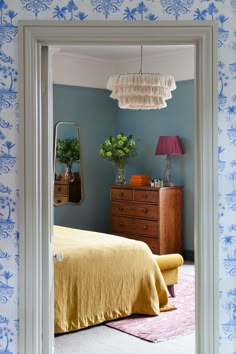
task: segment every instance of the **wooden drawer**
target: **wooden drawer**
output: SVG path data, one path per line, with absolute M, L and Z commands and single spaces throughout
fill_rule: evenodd
M 155 238 L 147 237 L 138 235 L 134 235 L 119 233 L 119 231 L 116 235 L 125 237 L 131 239 L 144 242 L 148 245 L 152 252 L 152 253 L 156 254 L 160 254 L 160 252 L 159 239 Z
M 131 189 L 126 189 L 112 188 L 111 191 L 111 199 L 114 200 L 133 200 L 133 190 Z
M 69 185 L 67 184 L 56 184 L 58 183 L 54 184 L 54 194 L 57 195 L 69 195 Z
M 159 199 L 158 191 L 159 190 L 155 191 L 139 190 L 134 190 L 134 201 L 145 202 L 149 202 L 158 203 L 158 197 Z
M 54 203 L 58 204 L 67 203 L 69 202 L 69 196 L 63 195 L 65 196 L 61 195 L 54 195 Z
M 116 231 L 128 233 L 145 235 L 150 236 L 157 238 L 159 236 L 158 231 L 158 221 L 154 220 L 148 220 L 132 218 L 125 217 L 121 216 L 113 215 L 112 218 L 112 232 L 116 232 Z
M 111 213 L 114 214 L 129 216 L 134 216 L 138 217 L 147 218 L 158 219 L 158 208 L 156 205 L 150 204 L 132 203 L 125 203 L 117 201 L 112 201 L 111 204 Z

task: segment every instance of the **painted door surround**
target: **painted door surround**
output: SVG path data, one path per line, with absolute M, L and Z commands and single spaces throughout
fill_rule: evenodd
M 19 23 L 20 33 L 19 55 L 20 61 L 20 98 L 21 114 L 24 119 L 24 130 L 21 134 L 21 174 L 21 190 L 25 192 L 22 198 L 21 220 L 25 221 L 21 225 L 21 240 L 20 249 L 21 253 L 20 276 L 20 354 L 52 354 L 50 339 L 46 332 L 51 325 L 48 314 L 50 310 L 44 306 L 50 304 L 48 279 L 43 276 L 46 269 L 52 271 L 52 257 L 43 251 L 51 248 L 52 212 L 52 172 L 47 166 L 52 166 L 47 147 L 52 146 L 51 124 L 47 124 L 47 115 L 50 109 L 42 112 L 41 107 L 45 81 L 41 85 L 42 73 L 41 66 L 42 47 L 58 44 L 121 44 L 194 44 L 196 48 L 196 66 L 195 149 L 196 153 L 195 164 L 195 193 L 198 197 L 195 201 L 194 225 L 196 261 L 196 294 L 197 310 L 196 319 L 197 339 L 196 354 L 218 353 L 218 293 L 217 202 L 217 76 L 217 39 L 217 26 L 214 20 L 200 23 L 192 21 L 161 21 L 153 23 L 126 23 L 118 21 L 94 21 L 82 23 L 64 23 L 56 21 L 23 21 Z M 43 296 L 46 301 L 42 301 Z

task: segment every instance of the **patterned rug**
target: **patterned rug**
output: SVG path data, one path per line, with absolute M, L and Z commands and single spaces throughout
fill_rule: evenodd
M 161 312 L 159 316 L 144 316 L 136 315 L 124 319 L 107 322 L 106 326 L 113 328 L 147 341 L 152 342 L 159 342 L 167 340 L 194 332 L 195 328 L 195 305 L 194 282 L 194 276 L 187 274 L 179 274 L 179 283 L 175 285 L 175 293 L 176 297 L 174 298 L 169 297 L 169 303 L 176 305 L 176 310 L 165 312 Z

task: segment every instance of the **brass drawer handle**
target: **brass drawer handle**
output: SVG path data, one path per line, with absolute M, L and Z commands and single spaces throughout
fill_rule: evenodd
M 121 197 L 125 195 L 124 194 L 123 192 L 120 192 L 120 195 Z
M 146 199 L 148 198 L 148 194 L 145 193 L 144 196 L 145 200 Z
M 145 224 L 143 227 L 144 230 L 147 230 L 148 228 L 147 224 L 146 226 Z
M 60 187 L 58 187 L 57 190 L 60 191 L 63 189 Z
M 118 207 L 118 210 L 123 211 L 125 209 L 122 207 Z
M 147 213 L 148 211 L 148 209 L 147 208 L 143 208 L 142 211 L 143 213 Z

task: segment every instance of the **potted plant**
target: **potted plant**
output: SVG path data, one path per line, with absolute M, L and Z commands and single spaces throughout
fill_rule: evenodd
M 80 143 L 78 138 L 72 137 L 74 138 L 58 139 L 57 138 L 56 151 L 56 158 L 58 162 L 66 165 L 65 176 L 68 181 L 73 182 L 74 178 L 72 171 L 72 166 L 74 162 L 76 162 L 80 161 Z
M 116 166 L 118 170 L 116 179 L 116 183 L 121 184 L 126 184 L 125 177 L 125 165 L 128 159 L 136 155 L 136 138 L 132 135 L 127 136 L 119 132 L 115 137 L 111 136 L 106 137 L 105 141 L 100 145 L 100 155 L 105 159 L 109 160 Z

